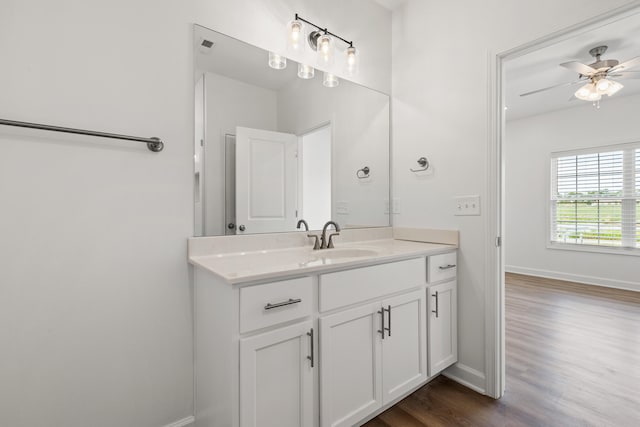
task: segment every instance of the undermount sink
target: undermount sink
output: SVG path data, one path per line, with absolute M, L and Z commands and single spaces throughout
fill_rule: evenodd
M 331 259 L 357 258 L 375 256 L 379 254 L 377 250 L 358 248 L 334 248 L 332 249 L 327 249 L 316 251 L 315 250 L 313 254 L 316 259 L 333 260 Z

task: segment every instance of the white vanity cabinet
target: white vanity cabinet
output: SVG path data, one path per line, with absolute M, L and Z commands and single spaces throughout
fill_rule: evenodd
M 265 279 L 232 284 L 205 268 L 195 268 L 195 341 L 196 427 L 331 427 L 359 425 L 425 383 L 428 379 L 457 360 L 455 250 L 434 255 L 422 255 L 370 265 L 341 268 L 332 266 L 304 276 L 281 280 Z
M 429 376 L 434 376 L 457 361 L 457 292 L 456 269 L 456 252 L 429 257 L 429 276 L 430 284 L 427 288 L 428 338 L 428 354 Z
M 427 379 L 426 360 L 426 306 L 424 287 L 426 283 L 426 271 L 425 258 L 410 260 L 319 276 L 320 308 L 332 309 L 337 305 L 351 304 L 369 300 L 386 294 L 403 293 L 359 305 L 320 317 L 320 348 L 321 426 L 350 426 L 419 385 Z

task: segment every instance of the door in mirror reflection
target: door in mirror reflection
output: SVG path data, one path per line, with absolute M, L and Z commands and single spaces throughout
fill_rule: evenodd
M 296 225 L 298 169 L 297 164 L 298 138 L 292 134 L 250 128 L 237 127 L 236 134 L 236 225 L 238 234 L 249 233 L 261 233 L 294 230 Z

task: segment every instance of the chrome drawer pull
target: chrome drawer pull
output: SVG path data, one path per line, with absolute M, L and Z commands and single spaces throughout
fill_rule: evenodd
M 445 266 L 439 266 L 439 269 L 442 270 L 446 270 L 456 267 L 456 265 L 454 264 L 449 264 Z
M 315 329 L 311 328 L 309 333 L 308 331 L 306 335 L 310 337 L 310 349 L 311 353 L 310 356 L 307 356 L 307 359 L 310 360 L 310 367 L 314 369 L 314 330 Z
M 272 304 L 271 303 L 267 303 L 263 309 L 268 310 L 284 306 L 300 303 L 303 300 L 299 299 L 291 299 L 291 298 L 286 301 L 281 302 Z
M 439 310 L 438 306 L 439 298 L 438 291 L 436 291 L 435 294 L 430 295 L 433 297 L 435 297 L 435 310 L 432 310 L 432 313 L 435 313 L 435 317 L 438 318 L 439 316 Z

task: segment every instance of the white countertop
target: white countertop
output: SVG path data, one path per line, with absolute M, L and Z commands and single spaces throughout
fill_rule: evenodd
M 336 243 L 336 249 L 313 250 L 310 246 L 211 254 L 194 254 L 189 257 L 189 262 L 194 265 L 206 269 L 230 284 L 240 284 L 275 279 L 279 280 L 302 275 L 324 273 L 349 268 L 367 266 L 382 263 L 438 254 L 456 249 L 457 245 L 418 242 L 387 238 L 378 240 L 365 240 L 360 242 Z

